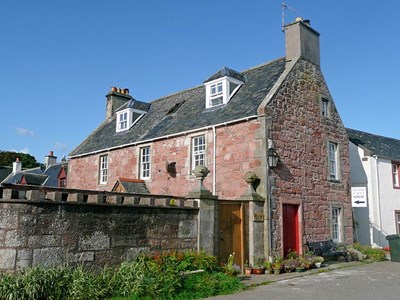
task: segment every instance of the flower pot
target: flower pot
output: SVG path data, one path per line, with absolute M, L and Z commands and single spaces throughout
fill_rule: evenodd
M 265 269 L 263 268 L 254 268 L 253 270 L 253 274 L 264 274 L 265 273 Z
M 298 267 L 297 269 L 296 267 L 296 272 L 304 272 L 305 270 L 305 268 L 303 267 Z
M 316 262 L 315 264 L 315 268 L 320 268 L 321 266 L 321 262 Z
M 273 270 L 274 274 L 277 275 L 281 274 L 281 269 L 279 268 L 277 268 Z
M 253 269 L 251 268 L 246 268 L 245 271 L 245 275 L 251 275 L 253 271 Z

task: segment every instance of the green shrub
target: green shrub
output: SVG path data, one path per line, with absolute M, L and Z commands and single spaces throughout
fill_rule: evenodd
M 357 243 L 356 242 L 353 246 L 353 248 L 357 250 L 363 254 L 366 255 L 366 259 L 369 259 L 373 261 L 382 261 L 386 260 L 386 258 L 385 251 L 381 249 L 375 248 L 370 247 L 372 246 L 361 245 Z
M 106 269 L 100 272 L 91 271 L 80 266 L 76 267 L 57 267 L 53 268 L 35 267 L 13 275 L 0 273 L 0 299 L 12 300 L 17 299 L 44 299 L 53 300 L 72 299 L 76 300 L 95 299 L 129 299 L 133 300 L 160 299 L 195 299 L 222 294 L 231 293 L 242 288 L 239 279 L 230 277 L 220 272 L 220 268 L 215 257 L 199 252 L 191 251 L 187 252 L 165 252 L 154 255 L 138 255 L 134 261 L 122 263 L 119 267 Z M 205 270 L 200 273 L 188 274 L 184 271 L 192 271 L 200 269 Z

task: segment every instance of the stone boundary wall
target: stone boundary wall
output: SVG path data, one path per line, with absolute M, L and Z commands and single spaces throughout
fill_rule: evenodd
M 24 186 L 6 185 L 0 193 L 0 271 L 14 272 L 21 269 L 38 265 L 49 266 L 82 264 L 95 268 L 116 265 L 125 260 L 129 260 L 142 251 L 152 253 L 165 250 L 196 250 L 198 246 L 198 200 L 187 200 L 183 198 L 161 195 L 132 194 Z

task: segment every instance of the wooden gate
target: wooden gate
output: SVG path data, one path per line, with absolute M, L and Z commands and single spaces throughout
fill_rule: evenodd
M 244 234 L 245 229 L 244 214 L 245 206 L 242 202 L 232 201 L 221 201 L 219 204 L 219 235 L 218 250 L 219 262 L 226 263 L 229 256 L 233 253 L 235 253 L 234 259 L 234 263 L 239 266 L 243 267 L 245 251 L 244 241 L 245 243 Z

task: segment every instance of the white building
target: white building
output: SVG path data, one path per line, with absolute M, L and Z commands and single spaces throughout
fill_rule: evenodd
M 384 247 L 389 245 L 386 236 L 392 234 L 400 234 L 400 140 L 385 137 L 351 129 L 347 129 L 349 137 L 350 163 L 350 182 L 352 189 L 352 198 L 355 232 L 354 230 L 354 237 L 360 244 Z M 358 198 L 356 194 L 358 191 Z

